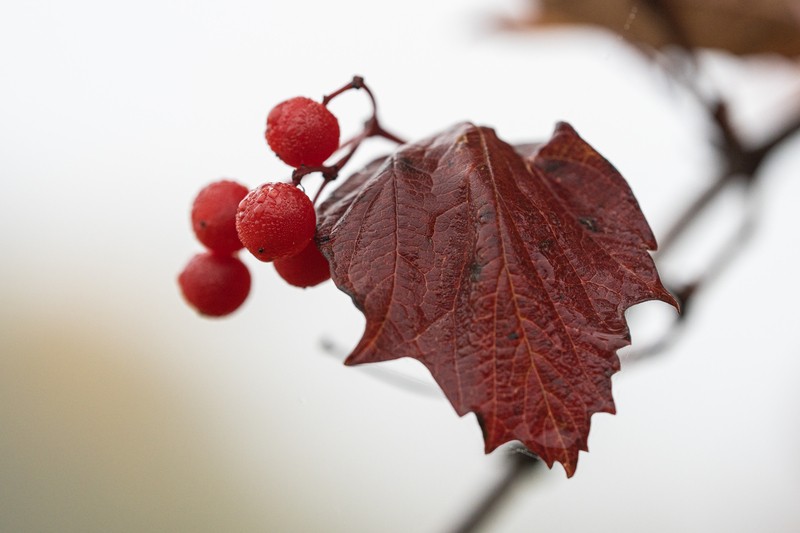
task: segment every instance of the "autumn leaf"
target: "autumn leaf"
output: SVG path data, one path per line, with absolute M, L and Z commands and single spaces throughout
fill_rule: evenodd
M 498 138 L 492 129 L 462 124 L 426 140 L 401 146 L 393 155 L 375 161 L 345 182 L 320 208 L 317 242 L 331 263 L 333 279 L 366 316 L 366 332 L 345 363 L 354 365 L 412 356 L 427 367 L 460 416 L 474 411 L 483 431 L 487 453 L 507 441 L 518 440 L 550 465 L 559 460 L 570 477 L 575 471 L 579 450 L 586 450 L 592 413 L 614 411 L 610 376 L 620 368 L 616 350 L 630 342 L 623 311 L 643 300 L 657 299 L 674 304 L 674 300 L 662 286 L 648 251 L 655 248 L 655 240 L 630 190 L 619 173 L 568 126 L 561 123 L 549 143 L 516 149 Z
M 519 29 L 566 24 L 589 24 L 606 28 L 633 42 L 656 48 L 672 45 L 694 48 L 710 48 L 723 50 L 739 55 L 772 53 L 792 57 L 800 55 L 800 4 L 795 0 L 605 0 L 601 2 L 594 0 L 532 0 L 530 14 L 505 21 L 505 26 Z

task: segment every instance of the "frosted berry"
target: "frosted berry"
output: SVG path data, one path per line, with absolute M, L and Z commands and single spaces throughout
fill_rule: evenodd
M 299 287 L 305 288 L 317 285 L 329 279 L 331 276 L 329 263 L 320 251 L 315 242 L 311 240 L 302 251 L 295 255 L 274 261 L 274 265 L 279 275 L 290 284 Z
M 199 192 L 192 206 L 191 217 L 193 229 L 199 241 L 209 249 L 224 254 L 233 252 L 242 248 L 236 229 L 235 220 L 237 209 L 240 202 L 246 195 L 248 190 L 244 185 L 228 180 L 221 180 L 208 185 Z
M 292 167 L 309 166 L 319 166 L 335 152 L 339 145 L 340 130 L 337 118 L 322 104 L 305 97 L 295 97 L 276 105 L 268 115 L 265 136 L 268 144 L 278 157 Z
M 314 236 L 316 227 L 316 215 L 312 202 L 302 190 L 289 183 L 266 183 L 248 193 L 239 205 L 236 220 L 236 226 L 240 241 L 256 258 L 266 262 L 294 255 L 301 251 Z
M 247 268 L 237 257 L 210 252 L 198 254 L 192 258 L 178 277 L 179 285 L 186 300 L 193 307 L 202 315 L 217 317 L 227 315 L 236 310 L 245 300 L 249 292 L 251 284 L 251 277 Z

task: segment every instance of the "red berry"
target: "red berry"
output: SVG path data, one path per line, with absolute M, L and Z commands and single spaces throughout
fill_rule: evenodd
M 194 231 L 199 241 L 208 248 L 222 254 L 231 253 L 242 248 L 236 229 L 235 222 L 236 211 L 241 200 L 246 196 L 248 189 L 244 186 L 233 181 L 223 180 L 208 185 L 199 192 L 192 206 L 191 218 Z
M 204 252 L 193 257 L 178 277 L 178 281 L 183 294 L 188 303 L 203 315 L 218 317 L 232 313 L 243 303 L 249 293 L 251 282 L 250 274 L 246 266 L 237 258 L 233 256 L 218 254 L 214 252 Z
M 313 239 L 306 246 L 302 251 L 295 255 L 274 261 L 274 265 L 279 275 L 290 284 L 299 287 L 308 287 L 317 285 L 325 281 L 331 277 L 330 266 L 327 260 L 320 251 Z
M 295 97 L 276 105 L 268 115 L 265 136 L 269 146 L 284 162 L 293 167 L 322 165 L 338 148 L 340 132 L 338 121 L 334 115 L 322 104 L 305 97 Z
M 302 190 L 289 183 L 266 183 L 251 191 L 239 204 L 236 220 L 236 226 L 240 240 L 253 255 L 262 261 L 271 261 L 296 254 L 301 251 L 314 236 L 316 227 L 316 215 L 312 202 Z

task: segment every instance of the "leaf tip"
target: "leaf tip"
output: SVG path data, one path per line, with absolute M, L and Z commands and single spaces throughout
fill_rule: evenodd
M 565 121 L 558 121 L 554 129 L 554 136 L 559 134 L 570 135 L 578 136 L 577 132 L 572 125 Z

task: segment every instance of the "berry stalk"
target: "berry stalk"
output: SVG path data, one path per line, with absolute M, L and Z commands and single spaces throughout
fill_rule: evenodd
M 292 175 L 292 182 L 297 186 L 305 175 L 320 171 L 324 180 L 314 198 L 313 203 L 316 204 L 327 184 L 336 179 L 340 171 L 352 157 L 362 142 L 371 137 L 381 137 L 399 144 L 405 144 L 404 140 L 383 128 L 378 118 L 378 105 L 373 93 L 365 83 L 363 77 L 355 75 L 351 81 L 329 94 L 324 96 L 322 100 L 322 105 L 327 107 L 328 103 L 340 95 L 351 90 L 363 90 L 369 98 L 372 109 L 371 116 L 365 123 L 361 132 L 341 145 L 340 149 L 347 148 L 347 152 L 342 155 L 336 162 L 330 165 L 307 166 L 303 165 L 296 169 Z

